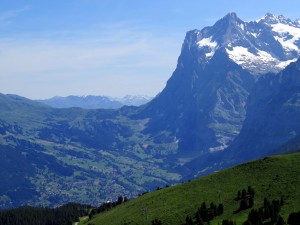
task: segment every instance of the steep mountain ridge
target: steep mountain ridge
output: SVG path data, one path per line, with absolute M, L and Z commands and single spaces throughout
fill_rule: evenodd
M 209 64 L 204 68 L 194 64 L 184 67 L 178 66 L 163 92 L 146 107 L 145 112 L 152 115 L 148 125 L 145 131 L 155 134 L 157 131 L 169 129 L 179 142 L 179 148 L 184 152 L 192 151 L 196 154 L 202 152 L 222 150 L 226 147 L 239 131 L 241 125 L 245 115 L 244 108 L 244 104 L 254 81 L 253 76 L 236 64 L 231 61 L 224 52 L 219 51 L 214 56 Z
M 286 19 L 282 16 L 278 17 L 268 14 L 262 20 L 251 22 L 244 22 L 234 13 L 230 13 L 210 27 L 206 27 L 201 30 L 195 30 L 187 32 L 178 61 L 176 68 L 163 91 L 143 109 L 142 116 L 151 118 L 145 132 L 155 135 L 157 131 L 169 130 L 179 144 L 179 152 L 185 152 L 193 151 L 195 155 L 225 149 L 238 134 L 245 118 L 245 107 L 247 98 L 254 82 L 259 74 L 278 71 L 288 64 L 296 59 L 300 52 L 300 45 L 298 34 L 300 30 L 299 24 Z M 292 50 L 284 44 L 288 42 L 298 49 Z M 292 27 L 294 32 L 288 35 L 282 31 L 290 32 Z M 278 35 L 285 40 L 280 43 Z M 282 26 L 282 30 L 277 28 Z
M 231 151 L 232 157 L 240 160 L 253 159 L 267 155 L 279 148 L 286 143 L 293 140 L 296 141 L 300 133 L 300 121 L 297 119 L 300 118 L 300 57 L 295 63 L 291 63 L 288 67 L 278 74 L 269 74 L 262 77 L 259 80 L 254 86 L 247 103 L 247 112 L 243 127 L 238 137 L 233 142 L 227 151 Z
M 227 148 L 222 151 L 216 152 L 202 156 L 196 157 L 183 167 L 190 170 L 188 177 L 192 176 L 194 177 L 206 175 L 243 162 L 270 155 L 294 152 L 299 151 L 300 141 L 300 122 L 296 119 L 300 117 L 300 102 L 299 98 L 300 94 L 300 71 L 299 69 L 300 57 L 296 62 L 292 63 L 284 70 L 277 74 L 267 74 L 260 77 L 253 87 L 247 100 L 246 109 L 246 113 L 242 128 L 240 132 Z

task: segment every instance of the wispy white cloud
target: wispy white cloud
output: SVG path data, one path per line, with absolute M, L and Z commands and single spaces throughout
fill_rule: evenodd
M 139 28 L 125 24 L 100 25 L 99 32 L 90 31 L 58 33 L 49 33 L 47 37 L 41 37 L 26 35 L 19 37 L 0 39 L 0 80 L 1 78 L 0 90 L 7 92 L 19 94 L 33 98 L 49 97 L 54 95 L 81 94 L 97 94 L 122 95 L 130 93 L 154 95 L 161 90 L 174 69 L 180 49 L 181 38 L 169 34 L 157 36 Z M 60 84 L 68 82 L 68 86 Z M 36 96 L 38 92 L 40 97 Z
M 31 7 L 27 6 L 19 9 L 15 9 L 2 12 L 0 12 L 0 28 L 6 27 L 11 24 L 13 19 L 19 15 L 19 14 L 29 10 L 30 8 Z
M 97 42 L 94 38 L 90 39 L 83 39 L 75 41 L 60 41 L 39 39 L 27 40 L 17 40 L 13 39 L 0 40 L 0 70 L 10 74 L 17 73 L 40 72 L 49 70 L 66 69 L 90 69 L 99 68 L 103 66 L 122 66 L 126 67 L 145 66 L 162 66 L 169 67 L 170 63 L 174 64 L 173 58 L 177 58 L 179 46 L 171 39 L 164 37 L 147 37 L 143 35 L 135 38 L 129 37 L 125 40 L 123 34 L 120 34 L 120 38 L 112 37 L 114 41 L 110 40 Z

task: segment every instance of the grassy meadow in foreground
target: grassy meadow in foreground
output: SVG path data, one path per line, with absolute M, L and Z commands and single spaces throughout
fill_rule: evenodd
M 96 215 L 90 220 L 79 224 L 101 224 L 112 225 L 135 224 L 151 224 L 151 220 L 157 219 L 161 220 L 162 224 L 170 224 L 174 225 L 184 223 L 187 215 L 194 217 L 197 210 L 204 201 L 208 206 L 212 201 L 216 204 L 223 203 L 224 207 L 224 213 L 220 216 L 216 217 L 211 223 L 213 225 L 221 224 L 223 219 L 235 220 L 237 224 L 241 224 L 246 220 L 251 209 L 245 210 L 235 213 L 239 208 L 239 202 L 235 199 L 239 190 L 246 189 L 250 185 L 255 191 L 254 204 L 253 208 L 257 209 L 263 205 L 264 198 L 267 197 L 270 201 L 280 199 L 282 195 L 284 200 L 284 204 L 280 212 L 286 222 L 290 212 L 300 211 L 300 192 L 299 188 L 300 184 L 300 153 L 295 154 L 269 157 L 237 166 L 202 178 L 179 185 L 166 188 L 150 193 L 144 195 L 138 198 L 125 203 L 107 212 Z

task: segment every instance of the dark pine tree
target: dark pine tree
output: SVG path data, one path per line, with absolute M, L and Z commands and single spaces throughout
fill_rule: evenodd
M 284 200 L 282 195 L 280 201 L 280 206 L 283 206 L 284 204 Z
M 249 207 L 247 199 L 242 199 L 240 203 L 240 208 L 238 209 L 243 210 L 250 208 Z
M 198 211 L 196 214 L 196 224 L 199 225 L 204 225 L 204 222 L 200 215 L 199 210 Z
M 268 199 L 265 197 L 264 200 L 264 206 L 265 208 L 269 207 L 270 203 Z
M 257 210 L 252 209 L 248 216 L 248 220 L 251 224 L 258 225 L 262 225 L 263 223 L 262 217 L 261 216 L 258 212 Z
M 123 203 L 124 201 L 124 197 L 120 195 L 118 198 L 117 203 L 117 205 L 119 205 Z
M 219 205 L 217 211 L 218 211 L 218 215 L 219 215 L 223 214 L 224 210 L 224 207 L 222 203 L 220 204 Z
M 253 197 L 254 197 L 255 192 L 253 188 L 250 186 L 248 186 L 248 194 Z
M 300 225 L 300 211 L 298 212 L 294 212 L 289 215 L 288 220 L 288 224 L 291 225 Z
M 162 222 L 160 220 L 156 219 L 155 219 L 151 221 L 151 224 L 154 225 L 162 225 Z
M 250 196 L 249 199 L 249 208 L 252 208 L 254 204 L 254 200 L 252 196 Z
M 186 223 L 184 224 L 189 225 L 194 225 L 192 218 L 189 216 L 187 216 L 186 219 Z
M 285 223 L 283 218 L 279 215 L 278 219 L 276 223 L 276 225 L 284 225 Z
M 204 201 L 201 205 L 199 212 L 201 217 L 203 220 L 203 221 L 207 222 L 209 220 L 208 211 L 207 206 L 206 208 L 206 204 Z
M 242 199 L 245 199 L 247 195 L 247 193 L 245 189 L 243 189 L 242 192 Z
M 209 220 L 213 220 L 214 216 L 215 218 L 216 212 L 216 208 L 214 203 L 212 201 L 210 205 L 210 208 L 209 213 L 210 211 L 209 216 L 208 220 L 209 218 Z

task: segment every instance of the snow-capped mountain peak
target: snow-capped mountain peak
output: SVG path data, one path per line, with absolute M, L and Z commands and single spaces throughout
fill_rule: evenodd
M 199 49 L 203 52 L 204 56 L 206 62 L 210 60 L 218 49 L 227 45 L 231 45 L 230 46 L 238 40 L 239 40 L 245 30 L 245 23 L 237 17 L 236 13 L 229 13 L 215 24 L 213 27 L 207 27 L 200 31 L 196 31 L 197 37 L 197 44 Z
M 294 51 L 300 53 L 299 45 L 300 37 L 300 25 L 294 22 L 295 23 L 284 23 L 280 22 L 271 25 L 274 36 L 276 40 L 280 42 L 286 52 L 289 53 Z
M 210 61 L 218 50 L 225 50 L 230 59 L 249 71 L 253 74 L 262 74 L 270 72 L 277 72 L 285 67 L 290 63 L 296 60 L 300 55 L 300 20 L 292 22 L 291 20 L 281 15 L 277 16 L 269 13 L 259 20 L 252 22 L 244 22 L 234 13 L 229 13 L 210 27 L 204 27 L 201 31 L 197 30 L 188 33 L 186 44 L 188 44 L 188 48 L 197 47 L 198 61 L 204 65 Z
M 153 97 L 148 96 L 144 95 L 127 95 L 121 98 L 110 98 L 113 100 L 118 101 L 123 104 L 129 106 L 139 106 L 147 103 L 152 100 Z
M 289 24 L 293 22 L 291 20 L 287 18 L 282 15 L 276 16 L 278 15 L 274 15 L 270 13 L 267 13 L 266 15 L 256 22 L 260 22 L 268 24 L 276 24 L 278 23 Z

